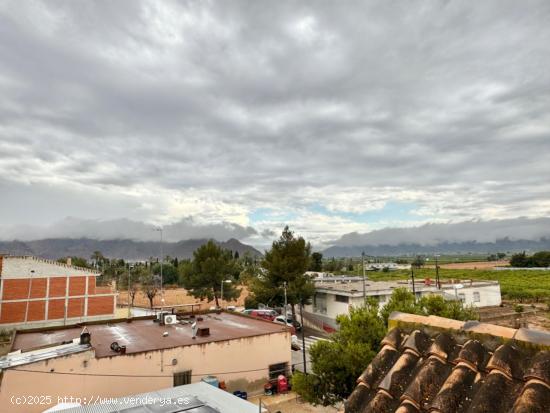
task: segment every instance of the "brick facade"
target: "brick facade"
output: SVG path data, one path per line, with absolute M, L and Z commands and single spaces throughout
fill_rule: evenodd
M 89 301 L 88 306 L 88 315 L 91 316 L 102 315 L 109 314 L 113 312 L 113 307 L 114 303 L 112 298 L 108 296 L 102 296 L 98 297 L 91 297 L 87 300 Z
M 88 270 L 76 268 L 72 271 L 72 267 L 45 260 L 41 260 L 29 257 L 0 257 L 0 324 L 6 324 L 60 320 L 83 319 L 100 316 L 113 316 L 116 303 L 116 296 L 109 287 L 96 288 L 96 275 L 93 270 Z

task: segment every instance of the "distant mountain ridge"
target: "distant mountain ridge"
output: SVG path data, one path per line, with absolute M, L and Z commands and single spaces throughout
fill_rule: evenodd
M 122 258 L 126 260 L 137 261 L 147 260 L 151 257 L 160 257 L 161 242 L 145 241 L 135 241 L 126 239 L 100 240 L 85 238 L 74 239 L 70 238 L 53 238 L 30 241 L 0 241 L 0 254 L 23 255 L 31 255 L 51 259 L 56 259 L 69 256 L 76 256 L 89 259 L 94 251 L 100 251 L 106 258 Z M 192 258 L 194 251 L 209 240 L 207 239 L 192 239 L 176 242 L 162 242 L 163 255 L 180 258 Z M 251 246 L 242 243 L 236 239 L 232 238 L 224 242 L 214 241 L 223 248 L 236 252 L 241 256 L 248 252 L 251 256 L 262 256 L 261 252 Z
M 435 253 L 446 254 L 480 253 L 479 254 L 503 252 L 518 252 L 523 251 L 534 252 L 542 250 L 550 250 L 550 238 L 544 237 L 538 240 L 511 240 L 506 238 L 492 242 L 478 242 L 474 241 L 462 242 L 443 242 L 432 245 L 425 245 L 413 243 L 403 243 L 395 245 L 360 245 L 342 246 L 336 245 L 329 247 L 322 251 L 324 257 L 359 257 L 363 251 L 368 255 L 375 256 L 393 256 L 418 254 L 425 255 L 430 255 Z

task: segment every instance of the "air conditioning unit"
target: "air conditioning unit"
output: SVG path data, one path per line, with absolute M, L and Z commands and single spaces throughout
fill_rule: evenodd
M 176 315 L 172 314 L 167 314 L 165 315 L 163 320 L 165 325 L 173 324 L 177 324 L 178 322 Z

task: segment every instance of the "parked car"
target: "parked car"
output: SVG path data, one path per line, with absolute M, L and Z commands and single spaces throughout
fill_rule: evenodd
M 281 315 L 274 318 L 273 322 L 285 325 L 285 324 L 289 327 L 294 327 L 293 323 L 292 322 L 292 318 L 288 317 L 286 318 L 286 322 L 284 316 Z M 301 331 L 301 325 L 297 320 L 296 322 L 296 329 L 299 331 Z
M 264 319 L 269 321 L 273 321 L 278 315 L 276 311 L 271 309 L 253 309 L 251 310 L 246 310 L 242 313 L 244 313 L 253 317 Z

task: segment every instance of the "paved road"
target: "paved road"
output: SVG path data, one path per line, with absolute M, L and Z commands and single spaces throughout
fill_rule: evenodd
M 309 348 L 315 343 L 320 340 L 325 340 L 326 338 L 322 337 L 315 332 L 314 335 L 307 335 L 308 331 L 306 329 L 304 338 L 305 342 L 305 350 L 306 354 L 307 372 L 311 371 L 311 366 L 309 352 Z M 295 369 L 299 371 L 304 371 L 303 366 L 303 351 L 301 350 L 299 351 L 292 351 L 292 364 L 295 365 Z M 300 335 L 299 340 L 300 347 L 302 344 L 302 338 Z

